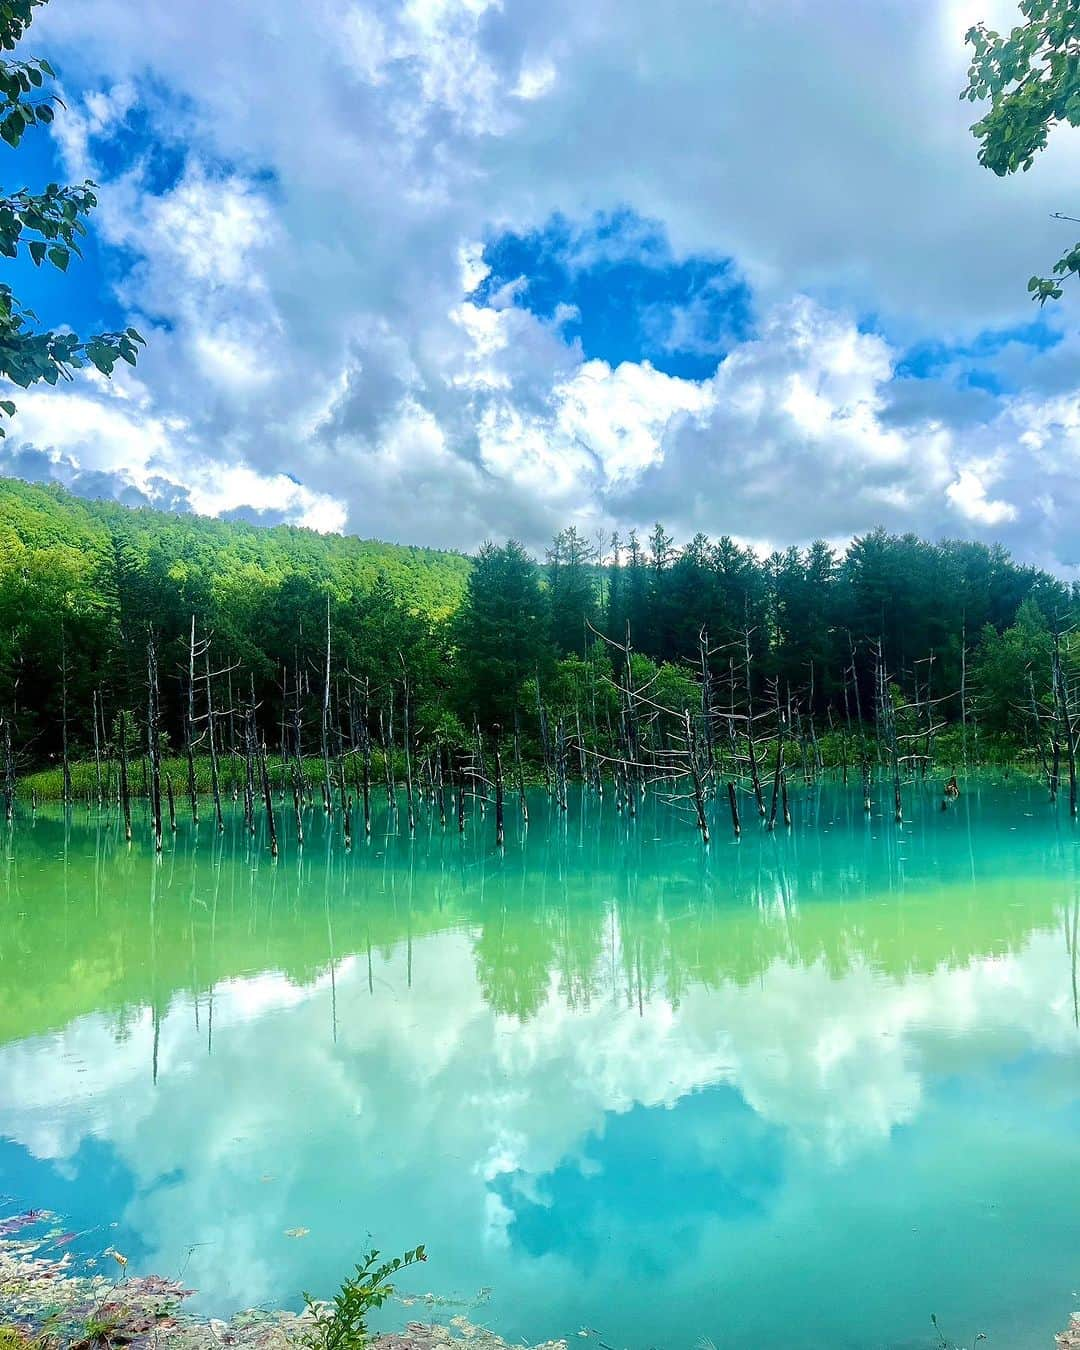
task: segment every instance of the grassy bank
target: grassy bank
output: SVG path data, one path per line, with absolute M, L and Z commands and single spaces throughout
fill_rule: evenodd
M 60 801 L 63 796 L 63 769 L 57 765 L 23 775 L 18 782 L 18 795 L 25 799 L 36 793 L 38 801 Z M 167 778 L 171 780 L 179 814 L 189 798 L 187 757 L 170 755 L 162 758 L 163 792 Z M 218 759 L 219 784 L 223 798 L 242 793 L 245 779 L 245 762 L 242 756 L 224 755 Z M 97 769 L 93 761 L 79 760 L 71 763 L 72 790 L 75 800 L 95 799 L 97 792 Z M 145 759 L 131 758 L 128 769 L 130 790 L 133 796 L 148 796 L 149 771 Z M 267 764 L 271 785 L 277 790 L 293 782 L 294 762 L 290 759 L 284 772 L 280 756 L 267 755 Z M 208 756 L 196 756 L 195 763 L 196 790 L 201 795 L 209 795 L 213 789 L 211 763 Z M 314 793 L 319 793 L 324 774 L 322 758 L 309 756 L 302 762 L 302 774 Z M 118 769 L 115 763 L 103 764 L 101 770 L 104 793 L 114 799 L 118 791 Z M 384 790 L 385 768 L 382 756 L 377 752 L 372 755 L 371 777 L 372 791 Z M 348 760 L 346 773 L 349 790 L 354 791 L 361 772 L 359 760 Z M 399 756 L 394 775 L 399 782 L 404 780 L 404 760 Z
M 926 775 L 931 777 L 971 771 L 988 770 L 1000 773 L 1041 773 L 1035 757 L 1008 740 L 983 737 L 965 753 L 958 728 L 938 736 Z M 868 758 L 876 779 L 885 759 L 874 740 L 826 732 L 816 740 L 823 769 L 831 773 L 848 772 L 849 781 L 857 784 L 863 755 Z M 40 802 L 63 800 L 63 769 L 56 764 L 20 776 L 17 793 L 24 801 L 33 795 Z M 189 793 L 187 757 L 169 754 L 162 758 L 163 793 L 171 779 L 178 815 L 185 809 Z M 217 759 L 221 796 L 228 799 L 243 792 L 246 770 L 243 756 L 224 754 Z M 71 761 L 72 790 L 76 802 L 96 799 L 98 769 L 91 759 Z M 814 747 L 808 742 L 801 747 L 789 742 L 784 755 L 790 782 L 814 775 Z M 129 789 L 135 798 L 148 796 L 149 773 L 146 757 L 133 754 L 129 762 Z M 270 784 L 277 792 L 292 785 L 296 762 L 290 759 L 284 767 L 280 755 L 267 755 Z M 319 798 L 324 777 L 322 756 L 310 755 L 302 760 L 301 771 L 312 793 Z M 210 756 L 198 755 L 194 762 L 197 794 L 209 795 L 213 789 Z M 370 782 L 373 795 L 385 790 L 386 768 L 382 752 L 376 749 L 371 756 Z M 114 761 L 102 762 L 101 771 L 104 794 L 111 800 L 118 795 L 118 766 Z M 543 768 L 532 745 L 523 771 L 527 785 L 544 785 Z M 345 771 L 349 793 L 358 797 L 362 770 L 359 756 L 348 756 Z M 759 747 L 759 774 L 768 787 L 775 765 L 775 745 Z M 717 779 L 721 786 L 729 775 L 746 785 L 745 771 L 733 774 L 726 743 L 720 749 L 724 757 Z M 400 751 L 392 757 L 392 777 L 400 788 L 406 780 L 405 757 Z M 516 772 L 503 753 L 508 792 L 516 782 Z M 577 751 L 568 754 L 568 769 L 573 778 L 578 772 Z M 419 781 L 421 755 L 413 759 L 414 780 Z M 738 746 L 745 760 L 745 745 Z

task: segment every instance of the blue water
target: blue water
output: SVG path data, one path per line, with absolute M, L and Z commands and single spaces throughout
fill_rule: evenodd
M 296 1305 L 303 1289 L 327 1295 L 371 1239 L 388 1251 L 426 1242 L 431 1261 L 402 1286 L 431 1300 L 386 1310 L 387 1322 L 465 1314 L 513 1340 L 565 1336 L 615 1347 L 934 1346 L 933 1312 L 950 1340 L 1043 1348 L 1066 1321 L 1080 1287 L 1080 1060 L 1076 960 L 1079 832 L 1036 785 L 975 785 L 946 813 L 934 788 L 911 792 L 903 828 L 838 785 L 795 795 L 795 828 L 730 840 L 720 811 L 707 853 L 687 820 L 649 801 L 636 821 L 616 814 L 611 798 L 574 797 L 565 816 L 537 795 L 526 832 L 512 813 L 505 851 L 495 850 L 492 814 L 443 832 L 425 808 L 415 838 L 385 814 L 350 853 L 314 813 L 302 855 L 284 822 L 278 863 L 232 813 L 224 836 L 184 823 L 155 863 L 142 820 L 129 850 L 109 813 L 23 812 L 5 835 L 0 891 L 0 1191 L 19 1204 L 55 1209 L 74 1249 L 88 1255 L 115 1244 L 138 1270 L 184 1275 L 201 1309 L 219 1316 L 260 1301 Z

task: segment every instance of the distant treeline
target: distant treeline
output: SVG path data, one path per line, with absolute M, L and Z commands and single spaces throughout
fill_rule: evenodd
M 1080 609 L 1079 593 L 1038 569 L 1018 565 L 1003 548 L 962 541 L 932 543 L 875 529 L 839 553 L 822 543 L 761 558 L 731 539 L 698 536 L 680 548 L 659 524 L 648 536 L 589 540 L 573 527 L 560 532 L 540 560 L 515 543 L 483 546 L 474 560 L 452 553 L 150 511 L 79 499 L 61 490 L 7 480 L 0 483 L 0 716 L 9 723 L 22 768 L 58 759 L 66 726 L 71 757 L 90 754 L 93 730 L 108 740 L 124 708 L 139 722 L 147 703 L 147 635 L 153 635 L 160 678 L 159 724 L 168 747 L 184 745 L 192 618 L 201 643 L 210 639 L 221 727 L 254 687 L 260 728 L 272 750 L 301 693 L 305 733 L 318 754 L 329 602 L 334 680 L 364 689 L 368 707 L 401 718 L 403 680 L 408 680 L 412 736 L 452 746 L 473 744 L 474 729 L 520 724 L 524 741 L 536 742 L 542 707 L 553 721 L 611 726 L 625 700 L 618 688 L 626 655 L 598 635 L 633 644 L 637 684 L 653 679 L 665 709 L 700 706 L 702 677 L 710 683 L 711 707 L 721 712 L 735 688 L 770 706 L 790 697 L 821 728 L 880 716 L 878 678 L 886 670 L 893 687 L 926 707 L 927 726 L 968 717 L 982 735 L 1030 746 L 1034 719 L 1054 716 L 1053 667 L 1072 680 L 1071 627 Z M 1063 662 L 1053 666 L 1054 631 L 1062 635 Z

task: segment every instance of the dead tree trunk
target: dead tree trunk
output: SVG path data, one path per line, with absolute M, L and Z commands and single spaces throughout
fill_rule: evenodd
M 93 749 L 95 765 L 95 778 L 98 807 L 102 806 L 103 798 L 103 785 L 101 759 L 101 748 L 99 736 L 99 690 L 95 688 L 92 695 Z
M 1055 796 L 1055 788 L 1051 767 L 1048 761 L 1042 735 L 1041 723 L 1035 691 L 1033 672 L 1029 671 L 1030 703 L 1033 721 L 1035 744 L 1047 782 L 1051 802 Z
M 728 797 L 734 835 L 737 840 L 741 834 L 741 825 L 736 790 L 734 782 L 728 781 Z
M 437 800 L 440 827 L 445 830 L 447 823 L 444 774 L 445 768 L 445 749 L 441 740 L 437 740 L 435 753 L 434 782 L 433 791 Z
M 149 788 L 155 851 L 160 853 L 162 848 L 161 773 L 160 747 L 158 662 L 152 633 L 148 636 L 147 653 L 148 694 L 147 717 L 147 746 L 150 777 Z
M 522 757 L 521 753 L 519 719 L 515 708 L 514 752 L 520 812 L 523 825 L 528 825 L 529 815 Z
M 390 696 L 390 725 L 388 731 L 384 718 L 383 709 L 379 712 L 380 738 L 382 747 L 386 793 L 388 806 L 388 813 L 392 814 L 396 812 L 396 797 L 394 777 L 394 756 L 392 722 L 393 713 L 392 690 Z
M 1070 694 L 1062 667 L 1059 633 L 1055 630 L 1054 639 L 1053 669 L 1055 697 L 1058 706 L 1060 723 L 1064 729 L 1069 779 L 1069 805 L 1070 815 L 1075 818 L 1077 813 L 1076 733 L 1073 722 Z
M 406 783 L 408 803 L 408 827 L 411 835 L 415 832 L 415 816 L 413 786 L 411 749 L 410 694 L 408 675 L 403 656 L 399 653 L 403 674 L 403 729 Z
M 785 739 L 784 738 L 784 715 L 781 708 L 778 687 L 776 693 L 777 745 L 771 800 L 768 822 L 768 830 L 775 830 L 780 793 L 781 780 L 783 776 Z
M 361 726 L 362 795 L 365 837 L 369 837 L 371 833 L 371 810 L 370 801 L 371 779 L 371 742 L 369 722 L 370 717 L 369 698 L 369 682 L 365 680 L 363 715 Z
M 745 687 L 747 710 L 747 730 L 748 754 L 752 786 L 759 814 L 763 820 L 766 815 L 766 811 L 760 778 L 756 749 L 755 723 L 753 707 L 752 670 L 750 640 L 750 630 L 744 631 L 745 673 Z
M 504 789 L 502 763 L 500 743 L 500 728 L 497 724 L 494 728 L 495 793 L 496 831 L 496 847 L 502 848 L 505 841 L 504 814 Z
M 268 767 L 266 742 L 264 737 L 260 743 L 259 765 L 263 800 L 266 816 L 270 851 L 271 857 L 276 859 L 279 853 L 279 849 L 276 825 Z M 251 716 L 254 724 L 254 709 Z
M 539 675 L 537 671 L 536 682 L 536 689 L 538 724 L 544 775 L 546 788 L 550 794 L 553 789 L 553 781 L 551 745 L 547 715 L 542 700 Z
M 330 732 L 331 652 L 331 602 L 329 592 L 327 596 L 325 661 L 321 726 L 321 744 L 324 773 L 323 781 L 325 809 L 328 817 L 333 815 L 329 741 Z
M 209 649 L 204 652 L 205 668 L 207 715 L 207 734 L 211 771 L 211 785 L 218 831 L 223 833 L 224 827 L 221 800 L 217 745 L 216 712 L 213 699 L 212 679 L 209 660 Z M 229 710 L 230 722 L 234 715 L 231 706 Z M 231 689 L 231 673 L 229 680 Z
M 16 786 L 13 742 L 10 716 L 4 719 L 4 791 L 5 817 L 8 822 L 12 821 L 13 817 Z
M 185 720 L 185 746 L 187 762 L 189 798 L 193 824 L 199 825 L 198 797 L 195 764 L 195 751 L 196 725 L 195 702 L 196 620 L 194 613 L 191 619 L 187 681 L 187 702 Z
M 132 837 L 129 776 L 128 771 L 127 738 L 127 713 L 122 709 L 118 714 L 119 732 L 120 772 L 119 793 L 126 840 L 130 844 Z
M 302 849 L 304 841 L 304 832 L 303 827 L 301 773 L 300 769 L 294 762 L 292 782 L 294 813 L 298 847 Z
M 254 696 L 254 686 L 252 677 L 251 704 L 245 709 L 243 730 L 244 740 L 245 778 L 244 783 L 244 809 L 245 821 L 250 834 L 254 835 L 256 830 L 255 811 L 255 774 L 256 738 Z
M 699 830 L 703 844 L 708 845 L 710 841 L 709 826 L 705 806 L 705 797 L 704 780 L 699 760 L 700 750 L 691 715 L 688 710 L 685 714 L 685 732 L 688 762 L 692 785 L 692 794 Z
M 68 665 L 66 651 L 66 634 L 63 622 L 61 622 L 61 691 L 62 713 L 61 719 L 62 741 L 62 799 L 65 804 L 71 803 L 73 796 L 69 752 L 68 713 Z
M 474 780 L 482 784 L 483 792 L 476 794 L 479 800 L 481 813 L 486 813 L 486 806 L 489 796 L 489 780 L 487 775 L 483 736 L 478 720 L 474 716 L 474 738 L 476 746 L 476 760 Z

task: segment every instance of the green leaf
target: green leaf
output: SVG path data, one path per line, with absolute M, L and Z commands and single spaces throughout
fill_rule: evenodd
M 46 251 L 46 246 L 43 242 L 36 240 L 31 240 L 28 245 L 30 254 L 36 266 L 40 266 L 45 257 Z
M 65 248 L 54 246 L 48 250 L 48 259 L 60 270 L 66 273 L 70 260 L 70 252 Z

